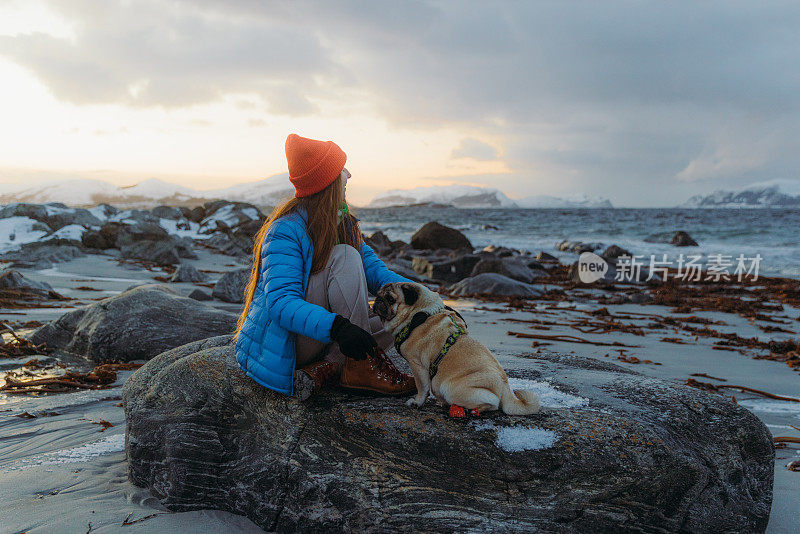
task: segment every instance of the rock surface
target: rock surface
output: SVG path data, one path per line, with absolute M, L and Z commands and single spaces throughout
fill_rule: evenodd
M 226 302 L 235 303 L 242 303 L 244 300 L 244 294 L 250 275 L 250 269 L 239 269 L 234 271 L 230 271 L 222 275 L 215 285 L 212 291 L 212 297 Z
M 465 297 L 477 295 L 500 296 L 531 297 L 538 296 L 544 293 L 542 290 L 532 285 L 512 279 L 503 275 L 495 273 L 483 273 L 464 279 L 447 288 L 452 295 Z
M 520 354 L 535 361 L 536 370 L 520 377 L 539 392 L 545 411 L 525 418 L 488 413 L 477 420 L 452 420 L 433 402 L 420 409 L 406 407 L 401 398 L 353 396 L 329 390 L 303 403 L 262 387 L 245 376 L 237 364 L 227 335 L 175 348 L 152 359 L 128 380 L 122 391 L 127 421 L 126 442 L 130 481 L 147 488 L 171 510 L 223 509 L 246 516 L 267 531 L 448 532 L 756 532 L 765 530 L 771 505 L 774 451 L 770 432 L 754 415 L 725 398 L 647 377 L 608 363 L 576 357 Z
M 236 315 L 179 295 L 165 286 L 156 284 L 147 284 L 134 287 L 114 296 L 65 314 L 58 319 L 44 325 L 33 332 L 29 338 L 36 344 L 45 342 L 48 347 L 84 356 L 96 361 L 115 360 L 128 361 L 140 359 L 149 359 L 165 350 L 196 340 L 233 332 L 236 324 Z

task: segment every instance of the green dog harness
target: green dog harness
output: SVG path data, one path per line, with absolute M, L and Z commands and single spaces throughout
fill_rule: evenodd
M 431 363 L 429 369 L 429 374 L 431 381 L 438 371 L 438 367 L 445 356 L 461 335 L 465 333 L 464 329 L 456 323 L 452 316 L 448 316 L 456 330 L 449 335 L 444 344 L 437 355 Z M 395 337 L 394 345 L 396 349 L 401 355 L 400 346 L 408 339 L 415 328 L 425 322 L 431 316 L 424 312 L 417 312 L 412 319 Z

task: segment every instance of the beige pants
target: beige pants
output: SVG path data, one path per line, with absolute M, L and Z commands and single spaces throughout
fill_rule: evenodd
M 324 269 L 310 276 L 306 295 L 306 301 L 319 305 L 346 318 L 352 323 L 371 333 L 380 347 L 386 350 L 393 342 L 392 336 L 384 330 L 380 318 L 373 314 L 369 307 L 367 286 L 362 257 L 354 247 L 348 245 L 340 244 L 334 247 Z M 336 343 L 325 344 L 311 338 L 297 334 L 296 342 L 296 367 L 299 368 L 324 357 L 329 360 L 343 362 L 345 358 Z

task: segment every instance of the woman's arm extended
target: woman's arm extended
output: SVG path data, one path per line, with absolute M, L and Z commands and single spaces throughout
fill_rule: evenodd
M 370 292 L 375 295 L 382 286 L 388 283 L 401 282 L 412 282 L 412 281 L 390 270 L 368 245 L 362 241 L 364 270 L 366 275 L 367 285 Z
M 320 306 L 306 301 L 303 287 L 304 263 L 301 247 L 300 228 L 295 225 L 276 222 L 266 235 L 262 248 L 260 270 L 265 284 L 268 312 L 271 318 L 279 323 L 282 328 L 317 340 L 323 343 L 331 343 L 330 332 L 336 315 Z

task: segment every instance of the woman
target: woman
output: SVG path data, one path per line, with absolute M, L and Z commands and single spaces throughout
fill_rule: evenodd
M 237 325 L 235 350 L 238 362 L 247 375 L 266 387 L 304 400 L 328 382 L 336 380 L 344 387 L 394 395 L 410 394 L 415 391 L 413 377 L 400 372 L 383 352 L 394 341 L 382 328 L 380 320 L 370 312 L 367 290 L 375 294 L 383 284 L 408 280 L 389 270 L 362 239 L 358 221 L 348 210 L 345 200 L 345 187 L 350 174 L 345 168 L 346 155 L 335 143 L 312 140 L 292 134 L 287 137 L 285 148 L 291 182 L 296 189 L 295 196 L 276 208 L 255 236 L 251 276 L 245 294 L 245 305 Z

